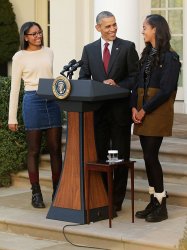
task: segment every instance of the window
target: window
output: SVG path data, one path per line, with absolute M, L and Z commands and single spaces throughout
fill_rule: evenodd
M 171 43 L 172 48 L 179 54 L 181 62 L 183 61 L 183 0 L 152 0 L 151 3 L 151 13 L 154 14 L 159 14 L 165 17 L 170 27 L 172 36 Z M 182 69 L 178 83 L 179 87 L 182 87 Z
M 48 0 L 47 10 L 48 16 L 47 21 L 48 19 L 47 24 L 47 33 L 48 41 L 47 39 L 48 43 L 48 47 L 50 47 L 50 0 Z

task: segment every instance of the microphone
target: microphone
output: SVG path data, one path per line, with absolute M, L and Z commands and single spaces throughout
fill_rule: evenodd
M 74 59 L 72 60 L 68 63 L 69 64 L 64 66 L 62 71 L 60 73 L 62 76 L 64 73 L 64 72 L 68 71 L 70 68 L 71 67 L 78 62 Z
M 72 65 L 69 71 L 68 70 L 68 74 L 73 72 L 73 71 L 77 70 L 77 68 L 82 66 L 83 65 L 83 61 L 81 60 Z

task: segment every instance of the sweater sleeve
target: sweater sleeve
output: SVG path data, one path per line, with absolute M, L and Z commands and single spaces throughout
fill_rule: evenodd
M 12 65 L 12 69 L 11 84 L 11 88 L 9 102 L 9 115 L 8 124 L 18 124 L 17 117 L 18 104 L 20 88 L 21 84 L 22 69 L 21 60 L 19 60 L 18 56 L 15 55 L 13 58 Z

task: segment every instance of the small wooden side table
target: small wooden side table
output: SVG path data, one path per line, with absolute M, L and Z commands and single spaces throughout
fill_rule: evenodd
M 111 162 L 113 163 L 105 162 L 89 162 L 85 164 L 85 183 L 87 188 L 86 191 L 87 198 L 86 202 L 87 212 L 87 222 L 89 225 L 90 221 L 90 210 L 89 205 L 90 197 L 89 192 L 90 194 L 90 172 L 93 171 L 99 172 L 103 172 L 107 173 L 108 191 L 108 201 L 109 221 L 109 225 L 110 229 L 112 227 L 113 211 L 113 172 L 115 168 L 124 167 L 126 167 L 130 169 L 131 179 L 131 199 L 132 219 L 132 223 L 134 223 L 134 165 L 135 161 L 122 161 L 118 162 Z

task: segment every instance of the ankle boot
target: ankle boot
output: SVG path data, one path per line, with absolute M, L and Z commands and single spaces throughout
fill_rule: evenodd
M 154 208 L 151 213 L 148 214 L 145 219 L 148 222 L 159 222 L 168 218 L 168 215 L 166 205 L 166 197 L 163 197 L 162 200 L 161 204 L 158 200 L 156 200 L 158 199 L 154 197 Z
M 32 184 L 32 188 L 31 186 L 32 192 L 32 200 L 31 202 L 33 207 L 36 208 L 45 208 L 45 204 L 44 204 L 42 195 L 41 191 L 40 186 L 39 184 Z
M 138 211 L 137 211 L 135 215 L 138 219 L 139 218 L 145 219 L 148 214 L 151 213 L 154 207 L 154 196 L 152 193 L 150 196 L 150 202 L 146 207 L 144 210 Z

